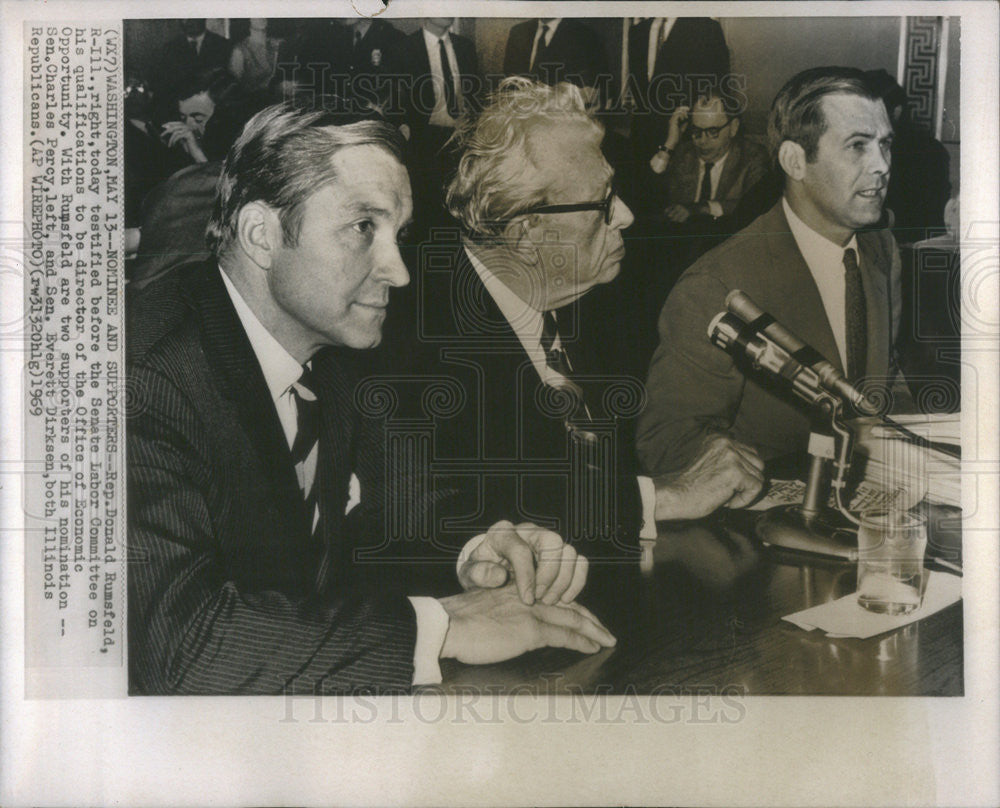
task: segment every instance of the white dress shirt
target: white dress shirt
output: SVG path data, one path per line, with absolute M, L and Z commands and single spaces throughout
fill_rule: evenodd
M 543 383 L 558 387 L 564 377 L 548 366 L 541 343 L 543 312 L 533 308 L 522 300 L 499 278 L 491 272 L 471 250 L 465 249 L 471 264 L 488 292 L 514 332 Z M 643 521 L 639 536 L 643 539 L 655 539 L 657 535 L 655 521 L 655 486 L 651 477 L 637 476 L 641 501 Z M 458 562 L 459 569 L 469 554 L 485 538 L 485 534 L 473 538 L 463 549 Z M 561 337 L 557 334 L 552 348 L 561 348 Z
M 845 282 L 844 252 L 848 249 L 854 249 L 861 267 L 861 258 L 855 235 L 845 246 L 837 245 L 812 229 L 795 214 L 787 200 L 782 198 L 783 208 L 793 236 L 818 288 L 827 318 L 831 326 L 843 367 L 847 368 Z
M 440 56 L 440 49 L 439 42 L 443 40 L 453 81 L 453 87 L 460 111 L 465 106 L 460 87 L 461 76 L 450 33 L 446 31 L 440 38 L 425 28 L 421 30 L 428 55 L 435 95 L 435 105 L 430 116 L 429 123 L 436 126 L 455 127 L 455 120 L 448 112 L 444 86 L 444 76 Z
M 704 200 L 708 206 L 709 212 L 712 216 L 717 218 L 723 214 L 723 210 L 721 204 L 715 198 L 718 191 L 718 187 L 722 171 L 728 155 L 728 150 L 727 153 L 717 160 L 713 165 L 710 176 L 711 190 L 709 200 Z M 702 185 L 706 163 L 699 158 L 699 171 L 696 184 L 696 192 L 695 203 L 702 202 L 700 198 Z
M 261 323 L 225 272 L 219 269 L 222 279 L 263 373 L 289 447 L 293 445 L 297 430 L 297 411 L 291 388 L 302 373 L 302 367 Z M 409 597 L 416 615 L 417 630 L 414 658 L 414 685 L 431 684 L 441 682 L 439 658 L 449 625 L 449 618 L 443 607 L 436 599 L 427 597 Z M 305 462 L 306 478 L 311 486 L 315 476 L 318 451 L 318 443 Z M 352 491 L 347 510 L 358 503 Z M 352 486 L 357 478 L 352 475 Z M 301 473 L 298 481 L 303 484 Z
M 676 18 L 653 18 L 649 36 L 647 52 L 647 80 L 651 81 L 654 74 L 656 58 L 661 44 L 666 40 L 676 21 Z

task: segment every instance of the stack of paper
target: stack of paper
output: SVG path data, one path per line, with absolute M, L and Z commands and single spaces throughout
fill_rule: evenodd
M 915 503 L 926 497 L 929 502 L 961 507 L 961 464 L 959 459 L 939 449 L 918 446 L 890 427 L 881 424 L 875 419 L 858 419 L 853 423 L 857 440 L 854 454 L 855 462 L 864 462 L 864 479 L 885 491 L 906 490 L 906 499 Z M 958 447 L 960 443 L 960 414 L 955 414 L 893 416 L 895 420 L 914 433 L 933 442 Z

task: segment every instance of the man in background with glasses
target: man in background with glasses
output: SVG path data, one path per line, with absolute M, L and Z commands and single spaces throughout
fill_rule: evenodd
M 657 519 L 696 518 L 727 504 L 738 507 L 754 499 L 762 484 L 761 463 L 752 451 L 721 436 L 707 442 L 697 459 L 683 472 L 656 479 L 637 477 L 631 427 L 645 400 L 641 381 L 604 366 L 581 348 L 580 335 L 599 324 L 580 321 L 575 303 L 595 287 L 616 279 L 625 250 L 622 232 L 633 222 L 633 213 L 615 193 L 613 171 L 601 153 L 603 128 L 588 112 L 579 89 L 566 83 L 550 87 L 519 76 L 504 80 L 496 96 L 475 122 L 466 122 L 458 134 L 459 168 L 447 191 L 448 208 L 460 225 L 460 239 L 424 245 L 416 271 L 411 314 L 418 339 L 407 329 L 395 343 L 387 336 L 391 355 L 403 364 L 395 381 L 404 387 L 416 380 L 454 386 L 456 394 L 447 414 L 435 413 L 426 394 L 400 396 L 396 419 L 423 419 L 433 424 L 433 451 L 428 474 L 437 501 L 432 534 L 446 536 L 449 524 L 476 531 L 499 519 L 531 520 L 558 533 L 581 553 L 593 558 L 628 558 L 639 549 L 638 537 L 655 538 Z M 624 320 L 629 312 L 608 313 Z
M 717 219 L 733 212 L 744 193 L 766 174 L 768 165 L 766 149 L 739 136 L 740 121 L 731 101 L 713 93 L 698 98 L 693 108 L 679 107 L 672 116 L 667 138 L 650 161 L 650 167 L 655 174 L 664 174 L 665 216 L 671 222 L 682 225 L 692 219 Z M 681 140 L 686 133 L 690 139 Z

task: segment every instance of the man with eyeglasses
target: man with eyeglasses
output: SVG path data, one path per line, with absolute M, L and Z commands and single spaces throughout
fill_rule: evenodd
M 789 79 L 771 105 L 768 126 L 769 146 L 783 177 L 783 195 L 772 208 L 692 265 L 674 286 L 659 316 L 660 343 L 650 364 L 647 385 L 649 401 L 639 423 L 638 453 L 645 469 L 656 474 L 684 467 L 705 437 L 721 433 L 753 445 L 767 459 L 805 452 L 810 434 L 810 411 L 776 389 L 771 382 L 739 367 L 706 337 L 711 318 L 725 309 L 727 292 L 739 289 L 874 398 L 900 411 L 914 406 L 898 364 L 896 344 L 902 306 L 899 252 L 891 233 L 880 226 L 891 164 L 892 128 L 880 96 L 862 71 L 844 66 L 808 69 Z
M 479 530 L 497 519 L 531 520 L 560 534 L 565 541 L 592 558 L 629 558 L 638 551 L 640 537 L 656 538 L 656 520 L 700 517 L 725 504 L 739 506 L 752 500 L 761 487 L 761 463 L 753 452 L 723 437 L 707 442 L 696 461 L 681 473 L 657 479 L 637 477 L 631 426 L 645 399 L 641 383 L 581 350 L 580 334 L 598 324 L 581 322 L 576 302 L 593 289 L 617 277 L 625 250 L 622 233 L 634 220 L 629 207 L 615 194 L 613 172 L 601 152 L 603 129 L 588 111 L 579 89 L 566 83 L 550 86 L 511 76 L 476 121 L 460 130 L 459 168 L 447 191 L 448 208 L 460 225 L 460 238 L 424 245 L 415 275 L 417 340 L 410 331 L 391 344 L 401 387 L 423 378 L 429 385 L 453 386 L 452 405 L 447 413 L 433 412 L 424 389 L 398 398 L 397 422 L 424 423 L 434 432 L 430 480 L 436 499 L 433 535 L 446 535 L 449 524 Z
M 739 136 L 740 121 L 735 109 L 727 109 L 729 102 L 716 93 L 699 97 L 692 108 L 681 107 L 672 115 L 667 138 L 650 161 L 650 167 L 655 174 L 664 174 L 665 216 L 671 223 L 684 224 L 694 217 L 717 219 L 734 211 L 743 194 L 765 175 L 768 165 L 766 151 L 760 146 Z M 681 140 L 686 133 L 690 139 Z

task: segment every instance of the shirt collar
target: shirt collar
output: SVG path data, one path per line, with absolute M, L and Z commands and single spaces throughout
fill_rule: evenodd
M 291 356 L 258 319 L 237 289 L 225 271 L 219 269 L 221 276 L 259 363 L 273 401 L 277 402 L 300 377 L 303 370 L 301 365 Z
M 548 36 L 549 42 L 554 35 L 557 28 L 561 21 L 561 18 L 555 18 L 550 21 L 546 21 L 539 18 L 536 31 L 540 30 L 543 25 L 548 26 Z
M 731 150 L 730 149 L 721 157 L 712 163 L 713 167 L 713 170 L 719 171 L 724 164 Z M 698 159 L 701 166 L 707 165 L 706 161 L 703 160 L 699 157 Z
M 441 36 L 437 36 L 426 28 L 422 28 L 424 39 L 428 47 L 436 47 L 438 42 L 442 41 L 447 44 L 450 40 L 450 31 L 445 31 Z
M 844 246 L 837 245 L 808 226 L 794 211 L 788 203 L 787 198 L 783 196 L 782 203 L 786 218 L 795 241 L 807 264 L 811 268 L 819 266 L 842 265 L 845 250 L 851 248 L 858 252 L 856 235 L 852 235 L 851 240 Z

